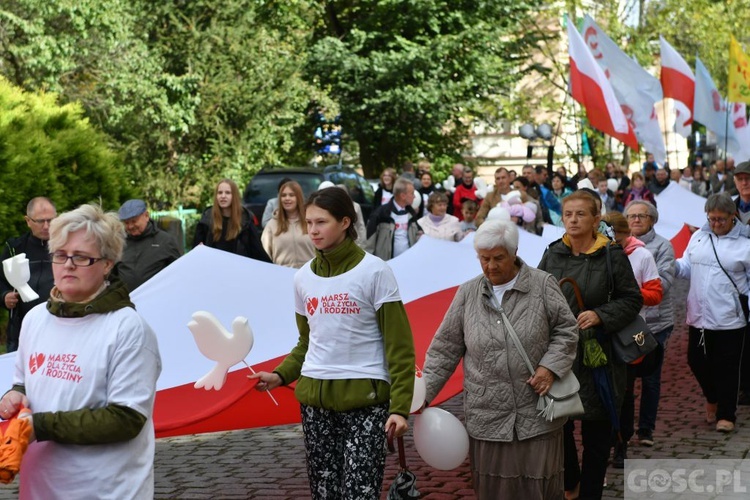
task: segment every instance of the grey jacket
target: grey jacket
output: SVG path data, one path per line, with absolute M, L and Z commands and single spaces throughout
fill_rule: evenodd
M 466 428 L 471 437 L 484 440 L 510 442 L 517 436 L 520 441 L 555 430 L 564 424 L 565 418 L 549 422 L 539 416 L 536 407 L 539 398 L 527 382 L 530 374 L 521 356 L 505 330 L 499 311 L 491 304 L 492 291 L 486 278 L 481 275 L 459 287 L 453 301 L 427 351 L 424 372 L 427 389 L 426 401 L 434 399 L 463 358 Z M 576 322 L 556 281 L 550 274 L 528 266 L 519 259 L 520 270 L 513 288 L 504 294 L 502 306 L 522 343 L 532 364 L 545 366 L 559 377 L 570 371 L 575 356 L 578 337 Z
M 367 225 L 367 240 L 363 247 L 368 252 L 384 260 L 390 260 L 393 256 L 393 248 L 395 228 L 395 222 L 391 217 L 391 213 L 394 209 L 394 203 L 392 199 L 389 202 L 379 207 L 376 211 L 372 213 Z M 410 249 L 416 243 L 420 235 L 421 229 L 417 221 L 417 217 L 414 210 L 410 205 L 405 208 L 409 215 L 409 220 L 407 230 L 408 243 Z
M 675 257 L 674 250 L 670 241 L 654 232 L 654 228 L 638 238 L 645 244 L 645 248 L 651 252 L 655 259 L 662 285 L 663 293 L 663 298 L 661 303 L 655 306 L 649 306 L 644 308 L 646 322 L 655 334 L 667 328 L 674 325 L 674 308 L 670 291 L 675 279 Z

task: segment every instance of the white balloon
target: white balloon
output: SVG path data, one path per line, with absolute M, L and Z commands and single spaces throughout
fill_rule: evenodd
M 452 470 L 462 464 L 468 455 L 469 447 L 469 437 L 462 423 L 452 414 L 439 408 L 426 408 L 422 413 L 416 416 L 414 426 L 414 442 L 420 457 L 429 465 L 440 470 Z
M 425 383 L 424 378 L 421 374 L 415 374 L 413 397 L 410 410 L 410 413 L 413 413 L 421 408 L 425 401 L 426 393 L 426 387 Z

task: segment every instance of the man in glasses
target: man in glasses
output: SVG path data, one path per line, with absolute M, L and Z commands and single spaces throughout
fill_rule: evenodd
M 172 235 L 158 228 L 150 218 L 145 201 L 138 199 L 132 199 L 125 202 L 119 209 L 118 214 L 125 228 L 127 235 L 126 244 L 121 261 L 117 265 L 117 271 L 131 292 L 181 256 L 177 242 Z
M 56 209 L 53 203 L 46 197 L 36 197 L 28 202 L 25 219 L 30 231 L 18 237 L 7 240 L 0 256 L 1 261 L 19 254 L 24 253 L 29 261 L 30 273 L 29 285 L 40 297 L 32 302 L 22 302 L 20 296 L 6 280 L 4 273 L 0 273 L 0 290 L 1 304 L 11 312 L 6 334 L 6 346 L 7 352 L 17 351 L 22 321 L 27 312 L 31 310 L 34 306 L 47 300 L 54 283 L 48 247 L 50 223 L 57 215 Z
M 737 206 L 737 215 L 745 225 L 746 224 L 750 223 L 750 161 L 745 161 L 737 165 L 734 172 L 734 183 L 740 195 L 735 199 L 735 203 Z

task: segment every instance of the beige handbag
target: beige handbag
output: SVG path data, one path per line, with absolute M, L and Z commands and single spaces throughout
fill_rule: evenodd
M 559 418 L 576 416 L 584 414 L 584 409 L 579 394 L 580 384 L 572 370 L 560 379 L 555 379 L 546 395 L 539 397 L 537 408 L 539 415 L 549 422 Z M 535 370 L 506 314 L 493 295 L 493 299 L 501 314 L 506 329 L 533 377 Z

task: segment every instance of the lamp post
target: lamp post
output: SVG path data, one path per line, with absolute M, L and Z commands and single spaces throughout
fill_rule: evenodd
M 551 124 L 543 123 L 535 127 L 530 123 L 526 123 L 521 126 L 519 130 L 519 136 L 529 141 L 527 148 L 527 163 L 532 159 L 534 147 L 547 147 L 547 168 L 550 179 L 553 174 L 554 152 L 554 145 L 546 143 L 553 138 Z M 543 144 L 535 144 L 535 140 L 542 140 Z

